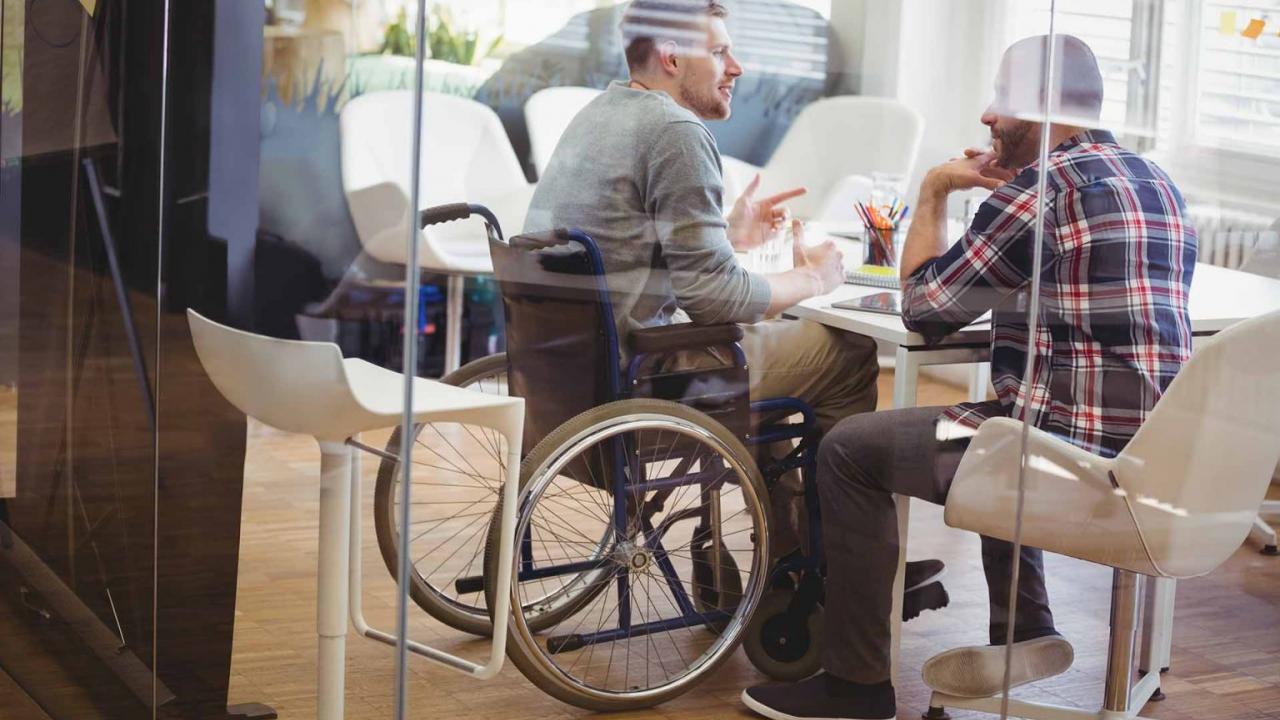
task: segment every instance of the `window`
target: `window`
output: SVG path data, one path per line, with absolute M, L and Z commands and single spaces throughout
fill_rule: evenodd
M 1200 145 L 1215 147 L 1225 146 L 1256 153 L 1280 156 L 1280 35 L 1280 2 L 1274 0 L 1246 2 L 1203 2 L 1198 12 L 1188 13 L 1185 25 L 1194 25 L 1189 33 L 1172 32 L 1180 18 L 1166 18 L 1166 31 L 1188 43 L 1190 66 L 1184 76 L 1194 77 L 1193 90 L 1184 107 L 1194 107 L 1193 123 L 1181 132 Z M 1250 37 L 1243 33 L 1256 21 L 1263 22 L 1258 37 Z M 1170 99 L 1177 99 L 1177 93 L 1170 92 Z M 1176 125 L 1169 129 L 1177 133 Z
M 1134 3 L 1111 0 L 1078 0 L 1068 3 L 1058 2 L 1055 33 L 1075 35 L 1089 44 L 1097 57 L 1104 81 L 1104 105 L 1102 115 L 1102 124 L 1112 128 L 1127 128 L 1134 124 L 1129 115 L 1129 99 L 1131 80 L 1138 79 L 1137 86 L 1141 83 L 1140 61 L 1134 59 L 1132 38 Z M 1011 4 L 1012 39 L 1047 33 L 1050 25 L 1050 0 L 1020 0 Z
M 825 18 L 829 19 L 831 15 L 832 0 L 792 0 L 797 4 L 813 10 L 819 13 Z
M 505 2 L 493 3 L 501 6 L 500 21 L 505 29 L 505 38 L 514 45 L 525 46 L 537 43 L 561 30 L 573 17 L 602 5 L 607 6 L 613 3 L 596 0 L 505 0 Z M 576 38 L 585 47 L 588 42 L 589 30 L 584 18 L 579 18 L 578 27 L 568 29 L 565 40 L 572 41 Z M 478 6 L 487 3 L 471 1 Z
M 1241 0 L 1232 3 L 1213 0 L 1130 0 L 1068 0 L 1057 2 L 1056 32 L 1074 34 L 1089 43 L 1098 57 L 1105 81 L 1103 124 L 1126 136 L 1131 145 L 1148 151 L 1192 148 L 1222 149 L 1259 156 L 1280 157 L 1280 29 L 1280 0 Z M 1050 0 L 1020 0 L 1010 5 L 1011 39 L 1048 31 Z M 1244 33 L 1252 21 L 1260 21 L 1264 30 L 1255 38 Z

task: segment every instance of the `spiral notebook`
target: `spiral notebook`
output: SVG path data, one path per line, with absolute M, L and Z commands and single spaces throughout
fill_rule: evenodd
M 863 265 L 855 269 L 846 271 L 845 276 L 845 283 L 893 290 L 900 289 L 900 283 L 897 268 L 885 266 Z

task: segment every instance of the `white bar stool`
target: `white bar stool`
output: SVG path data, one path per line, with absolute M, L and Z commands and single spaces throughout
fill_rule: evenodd
M 343 716 L 347 614 L 362 635 L 394 646 L 395 636 L 369 627 L 360 612 L 360 515 L 358 461 L 353 462 L 352 446 L 361 447 L 356 439 L 360 432 L 399 425 L 403 416 L 404 376 L 358 359 L 344 359 L 335 344 L 273 339 L 227 327 L 187 310 L 196 352 L 215 387 L 243 413 L 284 431 L 314 436 L 321 449 L 317 618 L 319 642 L 318 685 L 318 719 L 339 720 Z M 522 398 L 489 395 L 414 377 L 412 417 L 415 422 L 445 421 L 489 427 L 504 436 L 508 445 L 507 468 L 519 468 L 524 408 Z M 408 642 L 410 651 L 482 679 L 494 677 L 503 664 L 510 606 L 510 575 L 497 577 L 493 640 L 489 660 L 482 666 L 416 642 Z M 509 476 L 503 487 L 501 567 L 512 562 L 519 476 Z M 352 503 L 352 489 L 356 487 L 356 503 Z

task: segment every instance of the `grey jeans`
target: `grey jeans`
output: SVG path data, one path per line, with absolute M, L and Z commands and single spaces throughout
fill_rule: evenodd
M 901 409 L 850 416 L 826 435 L 819 450 L 817 480 L 821 503 L 824 544 L 828 568 L 826 590 L 823 668 L 835 676 L 857 683 L 877 683 L 890 679 L 892 585 L 897 567 L 899 536 L 894 493 L 943 505 L 968 440 L 938 441 L 935 424 L 943 407 Z M 1014 622 L 1015 642 L 1055 633 L 1045 585 L 1041 550 L 1023 547 L 1020 557 L 1018 598 Z M 991 643 L 1003 644 L 1006 638 L 1013 551 L 1011 543 L 982 537 L 982 557 L 989 593 Z

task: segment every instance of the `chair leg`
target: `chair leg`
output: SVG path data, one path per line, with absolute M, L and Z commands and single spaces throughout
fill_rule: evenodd
M 343 443 L 321 442 L 321 465 L 317 607 L 317 629 L 319 641 L 317 707 L 318 720 L 341 720 L 344 712 L 345 684 L 345 644 L 347 625 L 348 602 L 351 484 L 351 449 Z
M 1148 588 L 1145 597 L 1142 630 L 1142 643 L 1139 665 L 1140 673 L 1162 673 L 1169 669 L 1170 664 L 1176 582 L 1173 578 L 1152 578 L 1147 582 Z
M 1137 574 L 1116 569 L 1113 575 L 1110 644 L 1104 693 L 1103 712 L 1124 714 L 1129 712 L 1141 584 L 1141 579 Z
M 1277 546 L 1277 534 L 1264 517 L 1266 510 L 1264 503 L 1264 509 L 1255 518 L 1249 534 L 1251 539 L 1255 539 L 1262 547 L 1262 555 L 1280 555 L 1280 550 Z
M 462 322 L 465 299 L 465 277 L 457 275 L 449 275 L 447 282 L 446 309 L 446 324 L 444 370 L 446 375 L 459 368 L 461 364 L 461 351 L 463 336 Z

